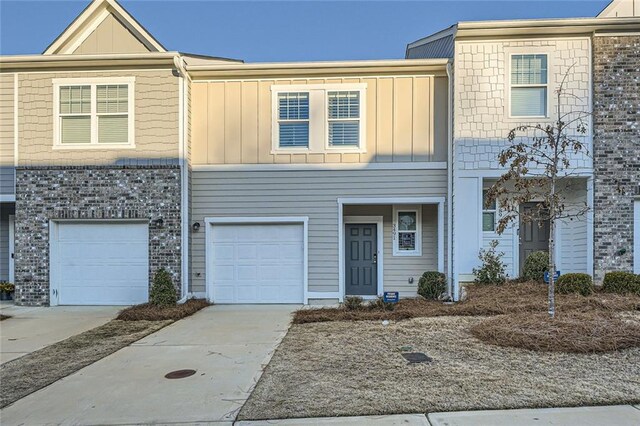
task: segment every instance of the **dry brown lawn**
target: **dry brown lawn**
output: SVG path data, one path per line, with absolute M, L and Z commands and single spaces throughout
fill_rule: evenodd
M 552 352 L 542 352 L 488 345 L 474 338 L 469 330 L 488 317 L 440 317 L 406 319 L 385 326 L 379 321 L 346 322 L 338 321 L 293 325 L 269 364 L 251 396 L 240 412 L 239 419 L 256 419 L 386 414 L 485 409 L 494 409 L 640 403 L 640 347 L 603 354 L 575 354 Z M 431 363 L 409 365 L 401 355 L 402 348 L 425 353 L 434 359 Z

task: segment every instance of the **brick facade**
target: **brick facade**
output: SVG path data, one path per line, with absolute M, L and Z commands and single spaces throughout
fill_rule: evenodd
M 633 199 L 639 195 L 640 173 L 640 35 L 632 36 L 597 36 L 593 38 L 594 132 L 594 161 L 595 165 L 594 200 L 594 255 L 595 277 L 599 282 L 607 271 L 633 271 Z
M 49 305 L 49 224 L 50 220 L 65 219 L 97 220 L 104 219 L 140 219 L 149 221 L 149 278 L 161 267 L 169 270 L 179 293 L 181 276 L 181 198 L 180 169 L 176 166 L 108 166 L 70 167 L 38 167 L 18 168 L 16 172 L 16 205 L 15 278 L 16 284 L 15 303 L 21 305 Z M 156 226 L 153 221 L 162 217 L 163 227 Z

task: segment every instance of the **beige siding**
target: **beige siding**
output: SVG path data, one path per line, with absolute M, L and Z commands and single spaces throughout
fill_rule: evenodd
M 178 123 L 179 113 L 178 78 L 172 75 L 171 70 L 159 70 L 155 71 L 127 71 L 92 73 L 75 72 L 71 73 L 36 73 L 19 75 L 19 112 L 20 132 L 19 165 L 74 165 L 111 164 L 124 161 L 137 161 L 146 162 L 174 160 L 178 158 Z M 53 89 L 52 78 L 64 78 L 122 77 L 135 76 L 135 149 L 72 149 L 58 150 L 53 148 Z
M 144 53 L 149 51 L 119 20 L 112 15 L 108 15 L 104 20 L 80 45 L 73 53 L 76 54 L 98 54 L 121 53 Z
M 14 74 L 0 74 L 0 194 L 14 194 L 14 99 Z
M 383 216 L 383 227 L 384 231 L 383 242 L 383 281 L 385 291 L 399 291 L 403 297 L 416 295 L 417 284 L 420 277 L 425 271 L 436 271 L 438 256 L 437 246 L 438 238 L 437 232 L 438 226 L 437 205 L 422 205 L 422 256 L 393 256 L 392 234 L 393 216 L 393 206 L 389 205 L 379 206 L 359 205 L 357 206 L 345 206 L 343 210 L 344 216 Z M 413 283 L 409 283 L 409 278 L 413 278 Z
M 337 197 L 360 197 L 445 196 L 447 186 L 446 170 L 353 170 L 273 171 L 194 171 L 192 175 L 192 222 L 204 223 L 204 217 L 275 216 L 309 216 L 309 291 L 328 292 L 338 291 L 338 232 Z M 408 262 L 412 264 L 410 272 L 415 278 L 420 271 L 434 267 L 433 255 L 434 222 L 430 211 L 426 211 L 428 219 L 425 232 L 425 254 L 430 260 L 423 265 L 407 260 L 391 261 L 388 275 L 393 287 L 405 291 L 409 288 L 402 281 L 408 278 L 402 268 Z M 192 291 L 205 291 L 205 230 L 201 229 L 192 236 Z M 389 227 L 384 233 L 391 232 Z
M 221 81 L 193 82 L 193 164 L 312 163 L 446 161 L 447 131 L 447 78 L 419 75 L 406 77 L 402 76 L 316 79 Z M 367 85 L 365 113 L 366 125 L 366 153 L 336 153 L 272 154 L 272 99 L 271 86 L 293 84 L 332 84 L 336 83 L 363 83 Z

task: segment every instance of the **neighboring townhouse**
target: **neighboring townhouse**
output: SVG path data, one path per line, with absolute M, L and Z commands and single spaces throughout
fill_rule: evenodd
M 12 149 L 3 159 L 12 180 L 3 207 L 3 227 L 12 229 L 14 259 L 16 303 L 32 305 L 83 304 L 129 304 L 147 301 L 149 279 L 160 267 L 169 270 L 182 296 L 205 296 L 217 303 L 321 303 L 342 300 L 346 294 L 377 298 L 385 290 L 399 291 L 402 296 L 415 296 L 419 277 L 426 270 L 446 271 L 448 102 L 447 59 L 306 63 L 250 64 L 167 51 L 114 0 L 95 0 L 42 55 L 0 57 L 4 109 L 11 115 L 6 129 L 3 122 L 2 144 Z
M 448 58 L 453 61 L 452 144 L 450 160 L 452 273 L 456 298 L 460 283 L 473 281 L 473 268 L 479 267 L 478 252 L 497 239 L 509 276 L 518 277 L 528 253 L 548 247 L 548 223 L 515 223 L 501 234 L 495 233 L 501 207 L 495 204 L 487 206 L 484 201 L 486 191 L 506 170 L 498 165 L 498 153 L 509 145 L 507 137 L 510 130 L 521 124 L 551 124 L 557 118 L 557 101 L 555 91 L 564 77 L 570 95 L 560 102 L 560 113 L 595 112 L 586 135 L 574 133 L 588 148 L 590 155 L 573 155 L 571 159 L 571 178 L 568 182 L 566 205 L 569 211 L 577 211 L 587 205 L 590 211 L 583 217 L 560 221 L 555 237 L 558 269 L 562 272 L 582 272 L 594 274 L 600 280 L 607 270 L 631 269 L 633 246 L 633 198 L 637 196 L 638 174 L 638 67 L 640 20 L 633 2 L 613 1 L 597 18 L 464 22 L 407 45 L 407 58 Z M 624 182 L 625 196 L 619 196 L 614 190 L 616 182 Z M 636 243 L 635 256 L 639 256 L 640 244 Z M 594 146 L 594 133 L 598 135 Z

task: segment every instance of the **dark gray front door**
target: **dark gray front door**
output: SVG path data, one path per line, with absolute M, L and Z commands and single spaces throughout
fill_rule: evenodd
M 346 237 L 345 240 L 345 287 L 346 295 L 354 295 L 365 296 L 377 294 L 377 224 L 347 224 L 345 230 Z
M 522 273 L 525 260 L 533 251 L 548 251 L 549 222 L 548 220 L 540 224 L 536 221 L 526 223 L 521 220 L 520 227 L 520 253 L 519 257 L 520 261 L 520 273 Z M 535 209 L 536 203 L 526 203 L 521 206 L 521 213 L 525 213 L 529 212 L 533 209 Z

